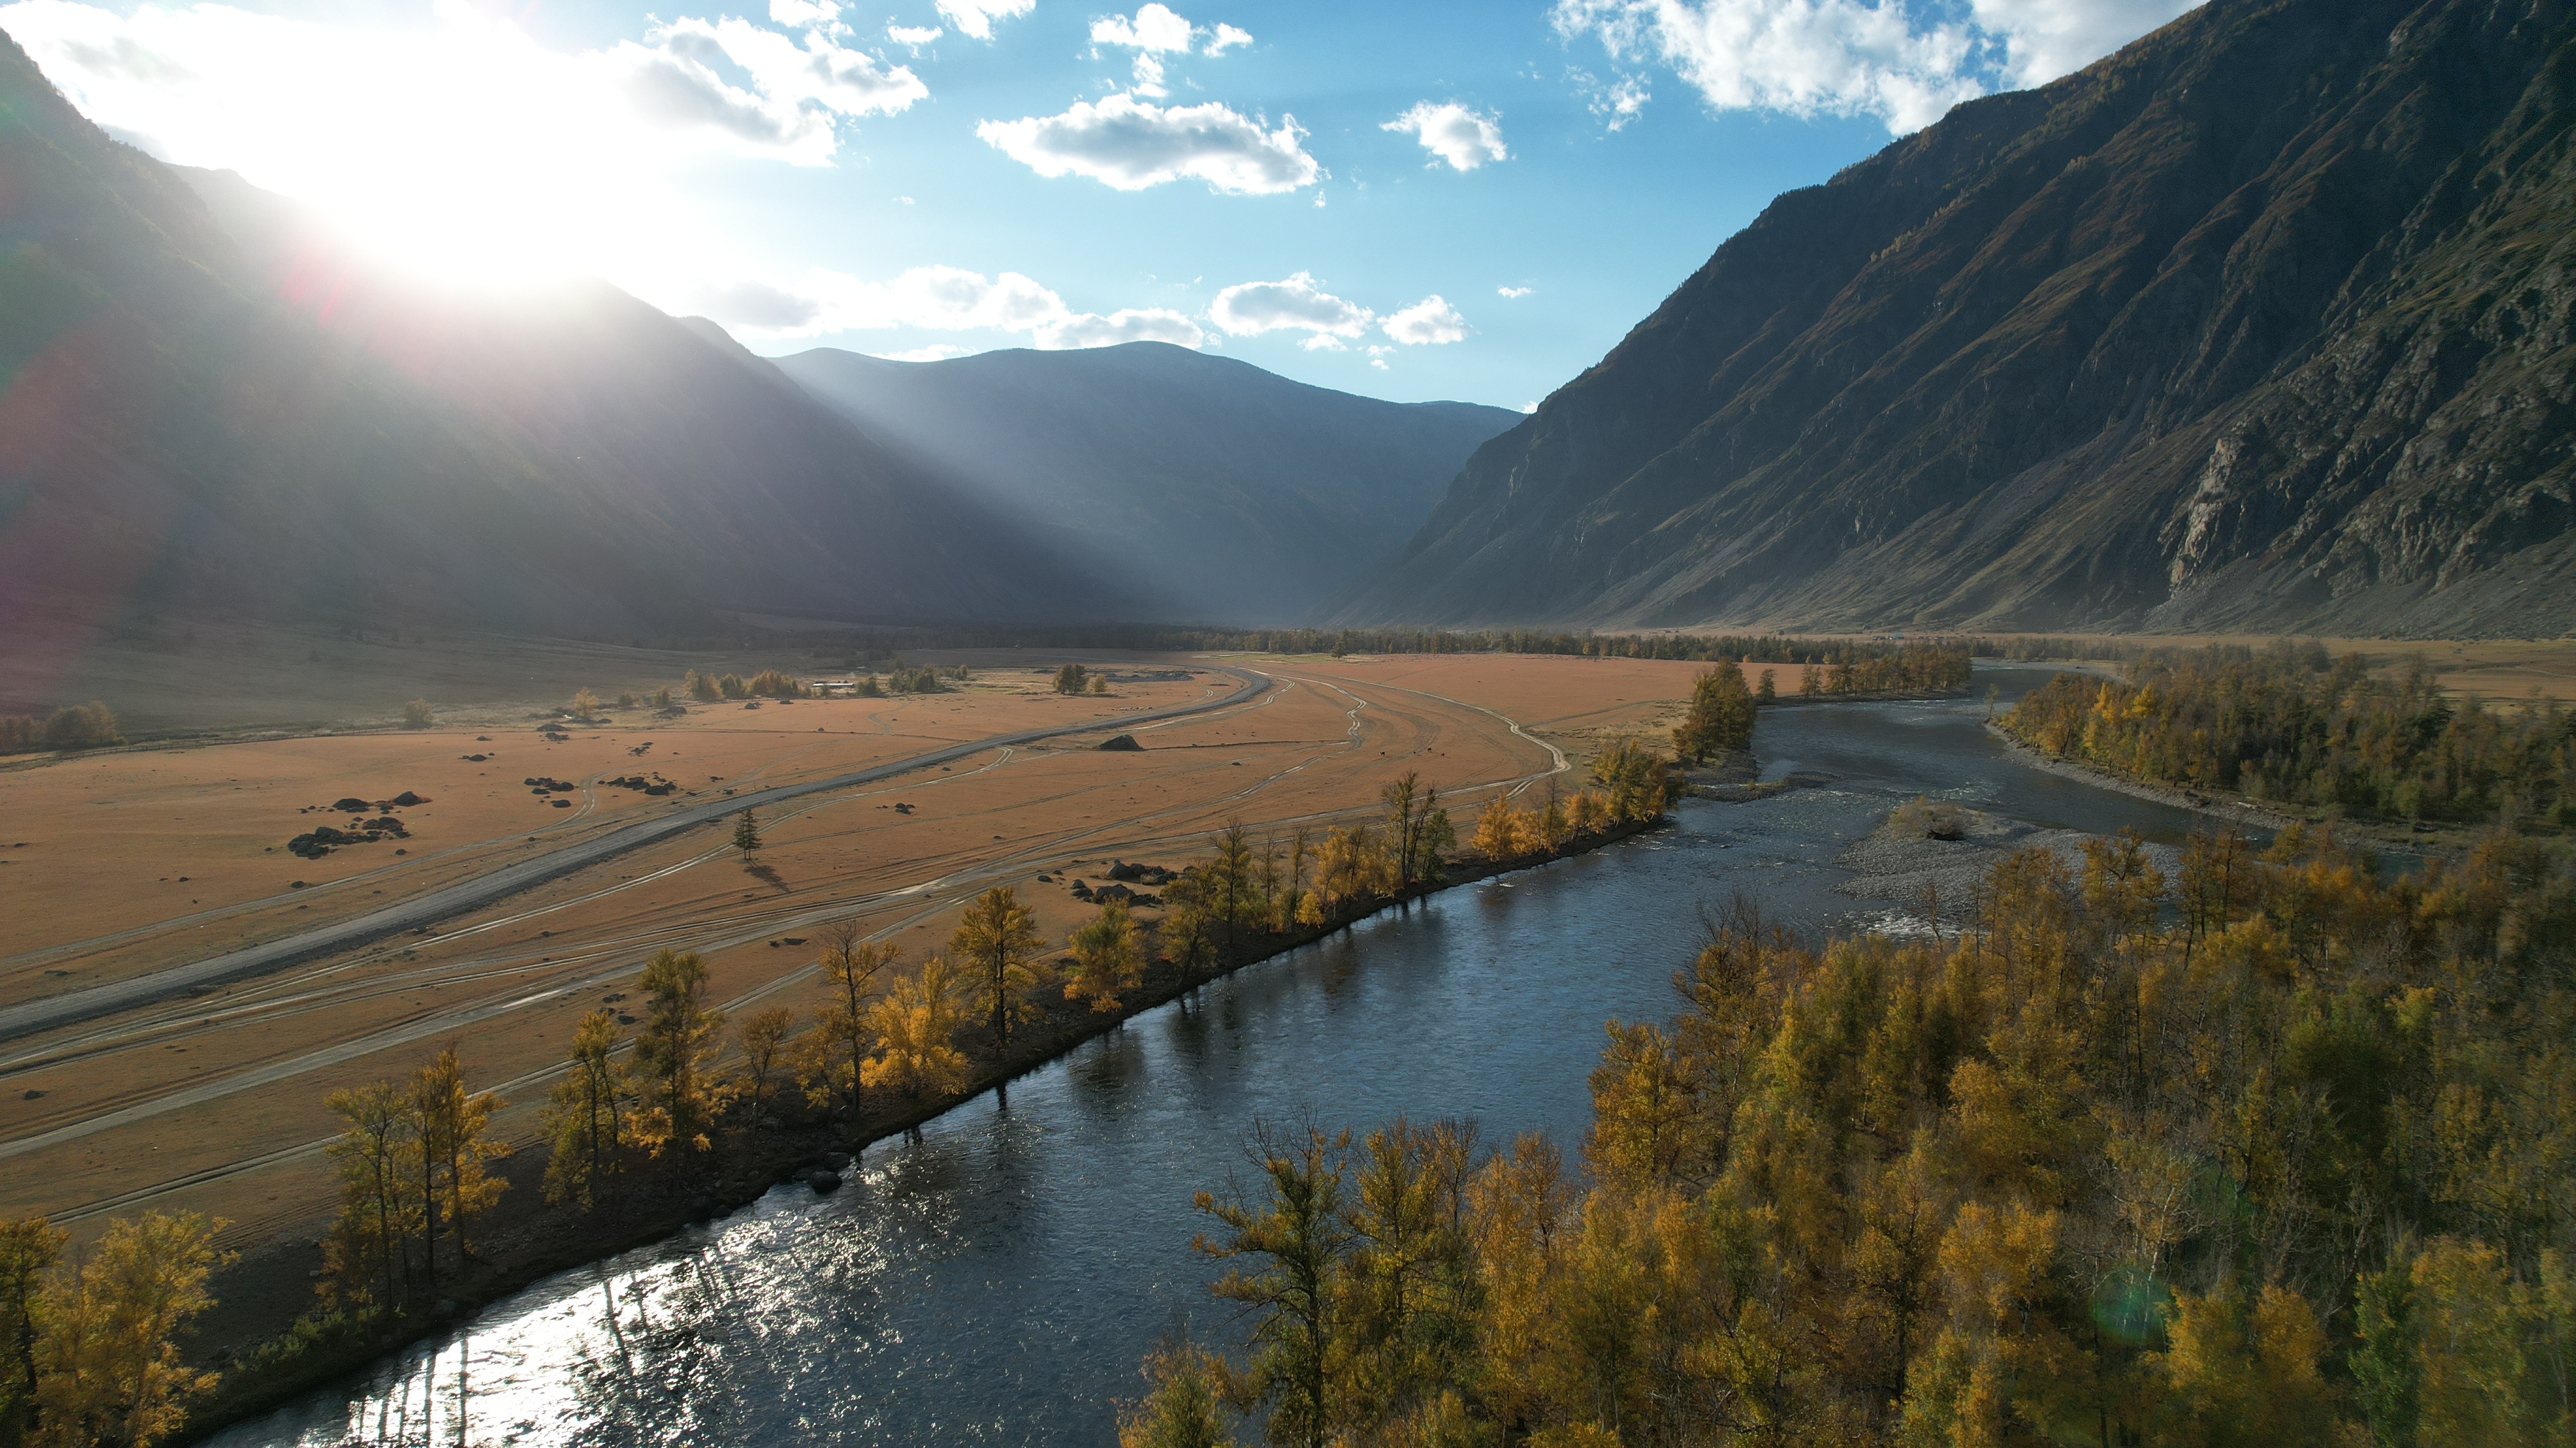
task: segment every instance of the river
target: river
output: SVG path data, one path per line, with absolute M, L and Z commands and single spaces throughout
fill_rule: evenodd
M 1206 1294 L 1215 1267 L 1191 1252 L 1193 1192 L 1243 1174 L 1240 1144 L 1255 1120 L 1298 1117 L 1362 1126 L 1395 1115 L 1476 1117 L 1489 1144 L 1542 1128 L 1573 1150 L 1587 1119 L 1586 1081 L 1609 1017 L 1667 1017 L 1676 1005 L 1670 977 L 1696 950 L 1699 907 L 1743 894 L 1807 934 L 1869 925 L 1883 908 L 1834 893 L 1837 855 L 1900 800 L 1928 793 L 2037 825 L 2180 841 L 2195 823 L 2189 814 L 2025 767 L 1982 731 L 1982 701 L 1805 706 L 1764 712 L 1756 742 L 1768 776 L 1821 771 L 1837 781 L 1748 804 L 1685 803 L 1672 827 L 1601 851 L 1447 892 L 1203 988 L 931 1122 L 915 1141 L 880 1143 L 833 1197 L 784 1186 L 729 1218 L 538 1284 L 353 1380 L 211 1439 L 225 1448 L 331 1445 L 1114 1444 L 1113 1403 L 1140 1394 L 1139 1358 L 1170 1332 L 1228 1342 L 1235 1320 Z M 1978 673 L 2012 697 L 2051 671 L 1998 666 Z

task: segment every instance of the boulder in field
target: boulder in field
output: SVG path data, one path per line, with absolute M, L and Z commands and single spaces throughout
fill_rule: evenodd
M 1143 752 L 1143 746 L 1130 734 L 1121 734 L 1104 741 L 1096 747 L 1098 751 L 1111 752 Z

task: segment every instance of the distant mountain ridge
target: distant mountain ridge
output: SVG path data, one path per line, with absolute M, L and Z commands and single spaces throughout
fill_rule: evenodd
M 1238 361 L 1152 341 L 1074 351 L 1007 350 L 915 364 L 822 348 L 776 359 L 784 373 L 895 451 L 941 470 L 979 503 L 1042 528 L 1048 537 L 1144 594 L 1159 618 L 1272 623 L 1301 618 L 1372 565 L 1389 562 L 1475 447 L 1520 421 L 1520 413 L 1459 402 L 1398 404 L 1298 383 Z
M 1976 101 L 1819 186 L 1782 195 L 1604 358 L 1472 459 L 1394 570 L 1353 587 L 1328 612 L 1342 622 L 2222 629 L 2411 634 L 2557 634 L 2576 618 L 2576 282 L 2576 9 L 2558 0 L 2216 0 L 2094 66 L 2037 90 Z
M 758 608 L 866 618 L 1130 615 L 1133 597 L 904 463 L 766 367 L 605 285 L 582 284 L 504 303 L 443 300 L 368 270 L 297 224 L 282 203 L 222 173 L 179 172 L 109 139 L 71 107 L 12 42 L 0 44 L 0 241 L 0 376 L 0 606 L 10 611 L 198 607 L 259 616 L 435 616 L 534 632 L 622 630 L 701 619 L 710 608 Z

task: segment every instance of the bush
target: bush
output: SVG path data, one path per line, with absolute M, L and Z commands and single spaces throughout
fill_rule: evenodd
M 402 707 L 402 722 L 406 729 L 424 729 L 430 727 L 433 721 L 432 706 L 424 699 L 415 698 Z
M 41 735 L 41 746 L 48 749 L 71 750 L 119 745 L 127 742 L 118 731 L 113 714 L 102 704 L 94 701 L 89 704 L 65 707 L 54 712 L 46 722 Z

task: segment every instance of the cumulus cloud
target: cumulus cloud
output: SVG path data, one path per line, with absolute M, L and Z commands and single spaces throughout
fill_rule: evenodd
M 1424 100 L 1381 126 L 1382 130 L 1412 134 L 1438 160 L 1447 162 L 1454 170 L 1465 172 L 1491 162 L 1509 159 L 1498 121 L 1455 102 L 1433 103 Z
M 1386 316 L 1380 324 L 1382 332 L 1394 342 L 1410 345 L 1435 345 L 1462 341 L 1471 330 L 1464 317 L 1438 294 L 1433 294 L 1414 304 Z
M 886 28 L 886 36 L 893 42 L 916 48 L 935 42 L 945 33 L 940 27 L 911 27 L 890 22 Z
M 1244 337 L 1279 330 L 1299 330 L 1341 338 L 1354 338 L 1362 334 L 1375 316 L 1371 310 L 1325 291 L 1311 274 L 1302 270 L 1281 281 L 1241 283 L 1221 289 L 1211 305 L 1209 316 L 1224 332 Z
M 1252 45 L 1254 37 L 1250 33 L 1230 24 L 1218 23 L 1203 46 L 1204 53 L 1212 56 L 1222 54 L 1226 49 Z
M 1556 0 L 1551 18 L 1563 37 L 1594 36 L 1614 62 L 1659 61 L 1693 86 L 1716 110 L 1763 109 L 1798 115 L 1875 115 L 1896 135 L 1926 126 L 1959 102 L 1985 93 L 1990 74 L 2009 84 L 2032 85 L 2088 63 L 2187 9 L 2199 0 L 1972 0 L 1964 23 L 1928 0 Z M 1616 88 L 1595 91 L 1592 107 L 1614 131 L 1643 104 L 1645 92 L 1625 77 Z M 2005 58 L 1999 74 L 1988 61 L 1999 50 Z
M 836 0 L 769 0 L 770 19 L 781 25 L 829 28 L 837 25 L 841 7 Z
M 2005 75 L 2009 84 L 2026 87 L 2039 85 L 2082 67 L 2193 8 L 2201 0 L 1971 0 L 1975 24 L 2004 41 L 2007 57 Z
M 1533 294 L 1534 288 L 1529 286 L 1498 286 L 1497 295 L 1506 299 L 1518 299 Z
M 844 331 L 907 328 L 938 332 L 991 331 L 1023 336 L 1035 347 L 1057 351 L 1152 339 L 1195 348 L 1207 342 L 1206 331 L 1186 315 L 1167 308 L 1130 308 L 1104 314 L 1074 311 L 1055 291 L 1016 271 L 991 276 L 951 265 L 911 268 L 889 280 L 876 281 L 830 271 L 815 271 L 794 288 L 752 281 L 706 290 L 699 309 L 731 328 L 763 337 L 810 336 Z M 902 360 L 927 360 L 972 349 L 947 342 L 892 355 Z
M 1185 52 L 1192 48 L 1194 28 L 1190 22 L 1163 4 L 1150 2 L 1140 7 L 1132 17 L 1115 15 L 1093 21 L 1090 28 L 1090 38 L 1094 44 L 1134 48 L 1149 52 Z
M 1217 102 L 1164 109 L 1126 95 L 1111 95 L 1098 102 L 1079 102 L 1060 115 L 978 123 L 977 136 L 1046 177 L 1084 175 L 1122 191 L 1139 190 L 1188 176 L 1205 181 L 1215 190 L 1231 194 L 1276 194 L 1315 183 L 1323 169 L 1301 146 L 1303 132 L 1289 116 L 1276 131 Z
M 1525 414 L 1533 414 L 1540 408 L 1537 400 L 1530 400 L 1521 405 L 1520 411 Z
M 994 21 L 1025 16 L 1033 11 L 1035 0 L 938 0 L 937 10 L 957 31 L 972 38 L 987 40 L 992 37 Z
M 1394 349 L 1388 346 L 1378 345 L 1371 345 L 1366 350 L 1369 357 L 1369 365 L 1376 370 L 1391 370 L 1386 358 Z
M 1311 352 L 1340 351 L 1346 350 L 1346 344 L 1338 337 L 1330 333 L 1319 332 L 1309 336 L 1299 344 L 1300 349 Z
M 783 108 L 807 116 L 815 108 L 852 116 L 896 112 L 927 96 L 926 86 L 904 66 L 888 67 L 863 52 L 840 47 L 817 30 L 808 31 L 801 45 L 790 37 L 730 16 L 712 24 L 696 19 L 679 19 L 650 34 L 666 55 L 694 63 L 700 73 L 695 79 L 709 89 L 724 88 L 711 63 L 721 56 L 751 77 L 764 115 L 780 115 Z

